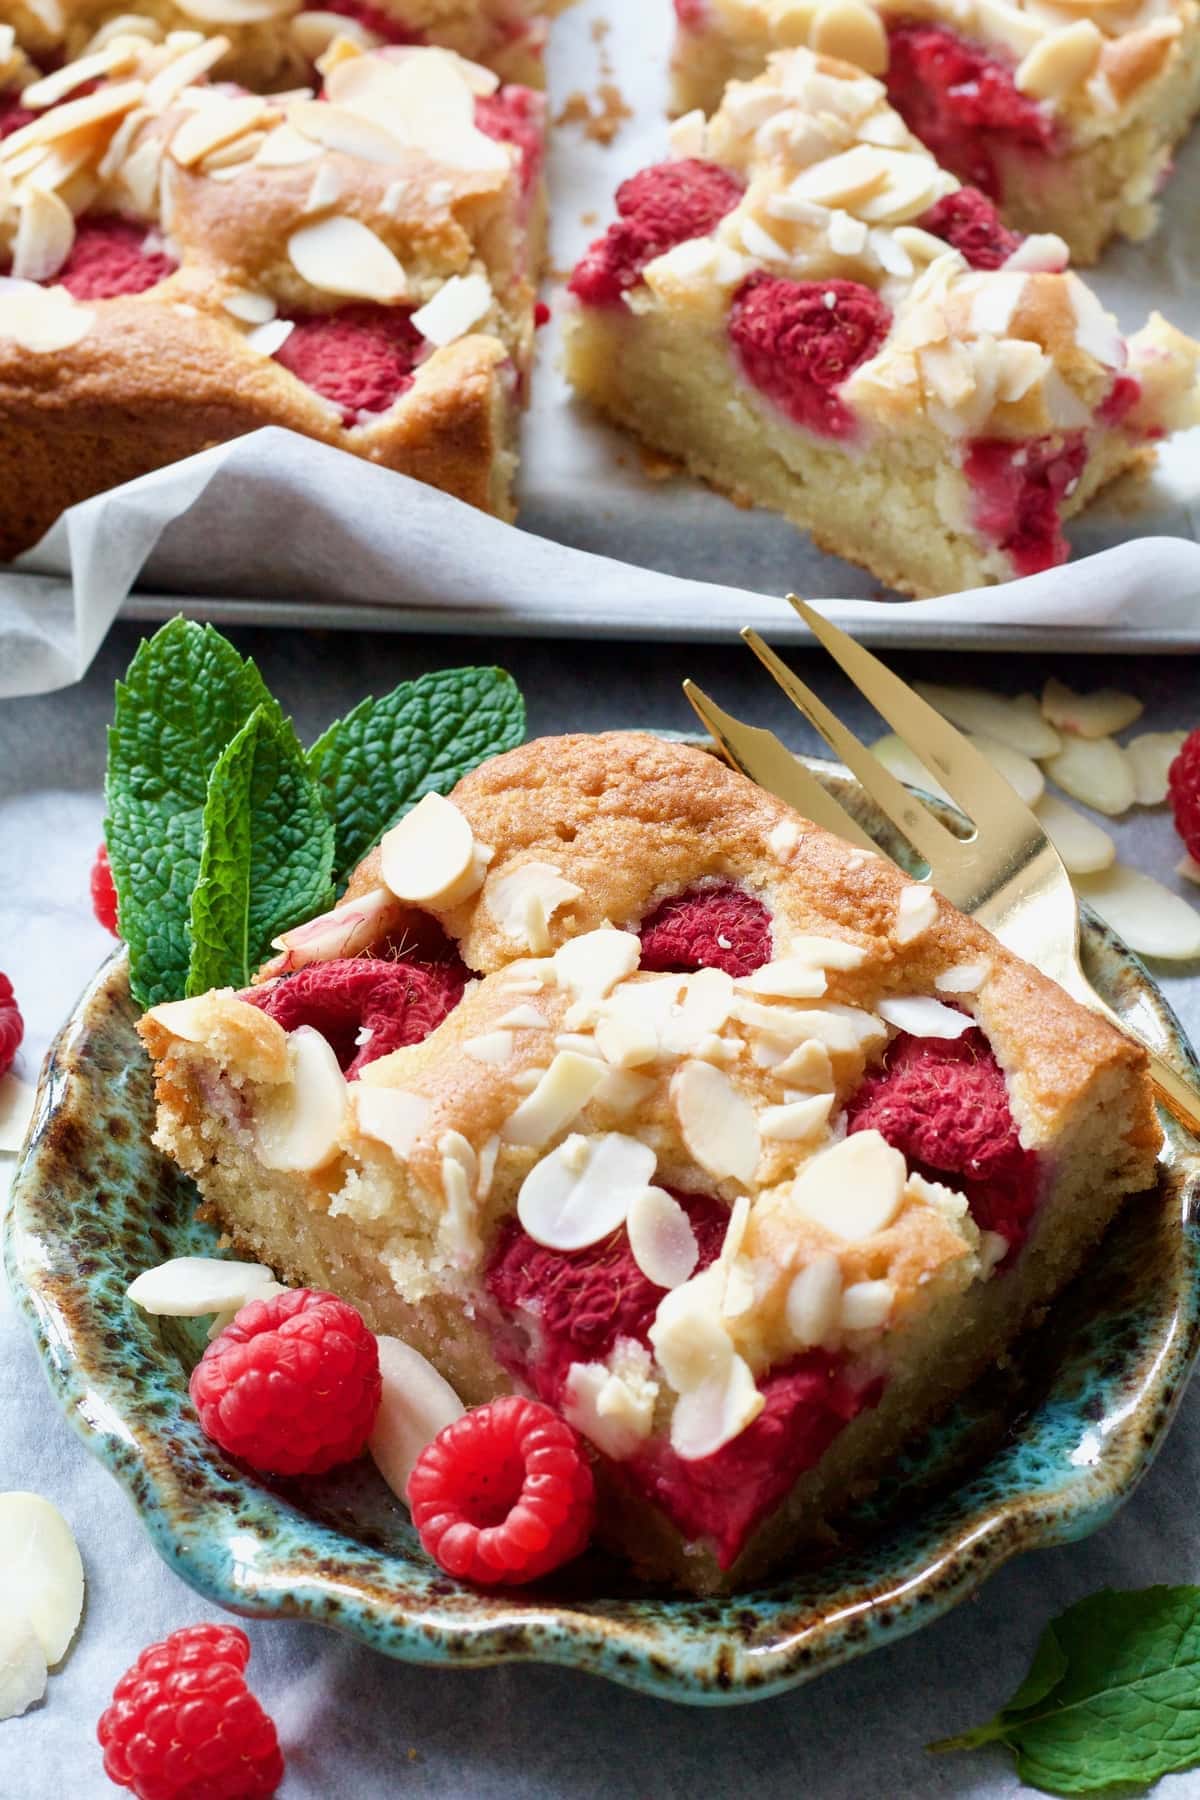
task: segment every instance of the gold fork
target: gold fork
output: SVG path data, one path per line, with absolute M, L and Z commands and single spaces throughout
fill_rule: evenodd
M 930 883 L 959 910 L 976 916 L 997 939 L 1148 1051 L 1155 1092 L 1173 1115 L 1193 1131 L 1200 1131 L 1200 1093 L 1116 1014 L 1091 985 L 1080 963 L 1078 903 L 1064 864 L 1032 811 L 969 741 L 873 655 L 794 595 L 789 602 L 865 697 L 940 782 L 973 824 L 969 837 L 958 837 L 889 771 L 749 627 L 742 638 L 924 863 Z M 874 851 L 880 848 L 771 732 L 747 726 L 716 706 L 693 682 L 683 683 L 690 701 L 731 762 L 745 774 L 826 829 Z

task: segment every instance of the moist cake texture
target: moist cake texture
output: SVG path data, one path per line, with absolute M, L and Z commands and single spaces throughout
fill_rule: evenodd
M 196 1179 L 209 1212 L 243 1250 L 287 1279 L 334 1290 L 358 1305 L 371 1326 L 415 1344 L 472 1405 L 512 1388 L 540 1396 L 584 1433 L 596 1456 L 603 1535 L 647 1577 L 700 1592 L 739 1587 L 806 1546 L 832 1544 L 844 1506 L 878 1479 L 900 1447 L 1024 1331 L 1079 1268 L 1125 1197 L 1151 1185 L 1160 1137 L 1141 1051 L 1012 956 L 923 885 L 821 831 L 703 753 L 631 732 L 541 741 L 485 764 L 368 855 L 335 913 L 287 935 L 255 986 L 156 1007 L 140 1024 L 157 1072 L 158 1144 Z
M 265 424 L 283 425 L 437 486 L 479 507 L 511 517 L 517 422 L 531 364 L 534 299 L 544 232 L 543 97 L 439 48 L 364 50 L 339 37 L 321 57 L 320 88 L 261 97 L 212 79 L 228 40 L 148 27 L 115 35 L 93 54 L 33 81 L 24 54 L 10 43 L 0 73 L 0 247 L 11 277 L 0 286 L 0 555 L 11 556 L 35 541 L 63 509 L 91 494 Z
M 716 109 L 726 82 L 756 76 L 774 49 L 799 45 L 851 62 L 886 81 L 890 101 L 943 165 L 996 203 L 1007 223 L 1024 232 L 1055 232 L 1067 242 L 1077 263 L 1093 262 L 1113 235 L 1143 239 L 1157 224 L 1156 196 L 1169 173 L 1172 154 L 1200 109 L 1200 10 L 1194 0 L 1115 0 L 1115 4 L 1072 4 L 1070 0 L 799 0 L 676 0 L 677 30 L 672 69 L 677 110 Z
M 1128 340 L 1069 265 L 1068 245 L 1052 234 L 1023 237 L 1003 224 L 987 197 L 939 166 L 889 105 L 882 84 L 848 65 L 800 49 L 777 53 L 754 82 L 733 82 L 711 120 L 695 112 L 674 125 L 671 160 L 637 174 L 617 191 L 618 220 L 585 252 L 570 281 L 575 306 L 566 321 L 566 371 L 578 391 L 649 444 L 737 499 L 772 507 L 900 592 L 921 596 L 972 588 L 1049 568 L 1069 554 L 1062 527 L 1114 475 L 1145 465 L 1155 440 L 1197 418 L 1197 346 L 1156 314 Z

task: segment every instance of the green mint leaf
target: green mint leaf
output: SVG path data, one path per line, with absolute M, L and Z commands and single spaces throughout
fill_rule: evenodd
M 1066 1795 L 1095 1793 L 1115 1787 L 1141 1791 L 1166 1774 L 1200 1762 L 1200 1588 L 1158 1586 L 1140 1591 L 1104 1591 L 1069 1608 L 1044 1634 L 1028 1677 L 1010 1703 L 992 1721 L 964 1735 L 930 1747 L 936 1750 L 967 1749 L 989 1742 L 1004 1742 L 1014 1753 L 1021 1780 L 1047 1793 Z
M 260 705 L 278 711 L 257 670 L 214 629 L 177 617 L 140 645 L 123 682 L 116 684 L 114 721 L 108 732 L 105 835 L 118 896 L 122 934 L 129 948 L 131 989 L 144 1008 L 182 996 L 191 954 L 188 927 L 191 896 L 199 870 L 203 814 L 209 774 L 226 746 Z
M 223 751 L 210 777 L 204 813 L 199 876 L 192 897 L 190 916 L 191 956 L 186 988 L 189 996 L 216 987 L 246 985 L 266 954 L 273 936 L 323 911 L 333 900 L 331 877 L 335 830 L 326 812 L 321 788 L 309 773 L 303 751 L 290 724 L 273 706 L 261 705 Z
M 381 700 L 366 699 L 325 731 L 308 753 L 309 767 L 325 792 L 328 808 L 336 822 L 335 868 L 339 884 L 392 825 L 428 791 L 447 793 L 461 777 L 484 760 L 522 742 L 525 729 L 524 701 L 513 679 L 499 668 L 466 668 L 432 673 L 402 684 Z

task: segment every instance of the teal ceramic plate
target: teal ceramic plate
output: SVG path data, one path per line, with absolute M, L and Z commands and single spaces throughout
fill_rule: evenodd
M 32 1134 L 14 1186 L 7 1254 L 11 1281 L 37 1339 L 51 1386 L 77 1430 L 125 1486 L 162 1555 L 183 1578 L 215 1600 L 243 1614 L 299 1616 L 339 1628 L 394 1657 L 453 1666 L 521 1659 L 567 1664 L 676 1701 L 732 1703 L 776 1693 L 937 1618 L 1016 1552 L 1078 1538 L 1102 1525 L 1129 1494 L 1160 1446 L 1200 1342 L 1200 1147 L 1168 1124 L 1157 1189 L 1129 1206 L 1047 1328 L 1023 1346 L 1017 1369 L 977 1387 L 893 1475 L 853 1525 L 852 1549 L 746 1594 L 703 1602 L 637 1591 L 607 1562 L 586 1560 L 545 1590 L 488 1596 L 456 1585 L 424 1558 L 402 1509 L 366 1462 L 316 1482 L 264 1485 L 224 1458 L 200 1433 L 187 1400 L 187 1372 L 203 1345 L 198 1330 L 145 1317 L 123 1297 L 139 1270 L 178 1254 L 213 1251 L 214 1234 L 195 1220 L 196 1191 L 150 1147 L 151 1086 L 120 957 L 105 965 L 65 1025 L 45 1064 Z M 1169 1056 L 1196 1070 L 1174 1017 L 1138 962 L 1093 921 L 1085 931 L 1087 961 L 1101 991 Z M 843 774 L 831 776 L 840 796 L 883 839 L 860 793 Z

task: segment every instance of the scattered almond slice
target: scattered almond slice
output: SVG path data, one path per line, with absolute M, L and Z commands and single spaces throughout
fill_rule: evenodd
M 419 1135 L 430 1124 L 433 1114 L 433 1104 L 426 1096 L 405 1090 L 379 1085 L 360 1079 L 350 1090 L 360 1132 L 365 1136 L 384 1143 L 400 1161 L 408 1158 Z
M 842 1296 L 842 1280 L 839 1259 L 832 1251 L 821 1251 L 816 1254 L 791 1281 L 785 1304 L 785 1320 L 796 1349 L 805 1349 L 829 1343 L 839 1327 Z
M 724 1072 L 700 1060 L 688 1060 L 677 1070 L 671 1081 L 671 1097 L 686 1148 L 699 1165 L 717 1180 L 732 1178 L 748 1185 L 752 1181 L 760 1152 L 759 1126 L 752 1106 Z
M 670 1436 L 672 1447 L 684 1461 L 698 1461 L 714 1454 L 742 1432 L 762 1411 L 764 1398 L 745 1359 L 735 1353 L 720 1372 L 679 1397 L 672 1417 Z
M 972 1028 L 975 1022 L 970 1016 L 930 996 L 912 995 L 884 999 L 879 1002 L 876 1009 L 880 1017 L 897 1029 L 912 1036 L 948 1040 L 956 1039 Z
M 78 1626 L 84 1599 L 83 1568 L 76 1541 L 64 1517 L 52 1503 L 35 1493 L 17 1491 L 0 1494 L 0 1605 L 6 1615 L 25 1616 L 37 1639 L 47 1666 L 52 1668 L 62 1660 Z
M 1129 948 L 1142 955 L 1169 960 L 1189 960 L 1200 957 L 1200 914 L 1193 905 L 1149 876 L 1116 862 L 1111 868 L 1097 875 L 1078 878 L 1074 884 L 1080 897 L 1097 912 Z
M 202 1256 L 182 1256 L 142 1272 L 127 1288 L 127 1297 L 146 1312 L 161 1317 L 200 1317 L 239 1309 L 251 1299 L 260 1297 L 263 1290 L 277 1288 L 272 1270 L 267 1265 Z
M 509 1116 L 501 1132 L 502 1140 L 510 1145 L 540 1147 L 568 1125 L 586 1105 L 605 1076 L 605 1064 L 598 1059 L 566 1049 L 557 1053 L 548 1068 L 540 1073 L 537 1085 Z
M 1034 811 L 1071 876 L 1097 873 L 1112 865 L 1116 853 L 1114 841 L 1107 832 L 1051 793 L 1045 793 Z
M 631 1253 L 640 1270 L 652 1284 L 670 1290 L 691 1279 L 698 1257 L 698 1246 L 691 1223 L 684 1209 L 672 1195 L 659 1187 L 649 1186 L 630 1205 L 626 1220 Z
M 1168 776 L 1170 767 L 1182 748 L 1187 735 L 1184 731 L 1143 733 L 1131 739 L 1124 748 L 1132 766 L 1137 804 L 1150 806 L 1165 803 L 1168 793 Z
M 1087 694 L 1079 694 L 1052 677 L 1043 690 L 1041 707 L 1044 717 L 1063 732 L 1085 739 L 1101 739 L 1123 730 L 1137 719 L 1143 711 L 1143 703 L 1135 697 L 1112 689 L 1103 689 Z
M 1046 761 L 1045 770 L 1047 776 L 1073 798 L 1108 816 L 1118 816 L 1134 805 L 1136 794 L 1133 768 L 1122 748 L 1109 736 L 1067 735 L 1061 753 Z
M 1044 790 L 1044 778 L 1037 764 L 1027 755 L 996 738 L 968 731 L 965 736 L 1010 784 L 1027 805 L 1034 806 Z M 903 741 L 893 734 L 888 734 L 870 746 L 873 752 L 897 779 L 950 802 L 951 795 L 924 766 Z
M 400 1499 L 405 1500 L 408 1480 L 420 1455 L 432 1440 L 466 1410 L 456 1392 L 422 1354 L 396 1337 L 383 1335 L 377 1338 L 382 1385 L 380 1407 L 367 1443 L 370 1453 L 389 1487 Z
M 287 245 L 288 257 L 299 276 L 321 292 L 388 304 L 403 299 L 409 291 L 405 271 L 389 247 L 371 228 L 351 216 L 334 214 L 292 232 Z
M 1033 695 L 1024 695 L 1011 699 L 981 689 L 919 682 L 914 683 L 917 692 L 942 715 L 967 732 L 985 736 L 1037 760 L 1057 752 L 1061 746 L 1059 734 L 1042 716 Z
M 817 1093 L 790 1100 L 781 1105 L 768 1107 L 759 1114 L 759 1124 L 762 1138 L 774 1142 L 802 1142 L 815 1137 L 827 1122 L 834 1098 L 833 1093 Z
M 42 1698 L 46 1689 L 48 1670 L 42 1646 L 27 1616 L 13 1607 L 6 1596 L 0 1604 L 0 1721 L 21 1715 Z
M 348 1088 L 332 1047 L 313 1027 L 299 1026 L 287 1036 L 292 1079 L 276 1088 L 266 1088 L 259 1101 L 255 1127 L 259 1159 L 269 1169 L 302 1172 L 316 1170 L 329 1161 L 335 1153 L 347 1110 Z
M 903 1156 L 889 1145 L 877 1131 L 859 1131 L 809 1160 L 792 1185 L 791 1207 L 845 1241 L 861 1241 L 885 1229 L 893 1221 L 902 1203 L 907 1173 Z
M 654 1151 L 635 1138 L 616 1132 L 590 1139 L 574 1134 L 540 1160 L 526 1176 L 518 1197 L 518 1216 L 523 1227 L 535 1241 L 551 1249 L 572 1251 L 600 1241 L 624 1223 L 630 1207 L 652 1181 L 656 1159 Z

